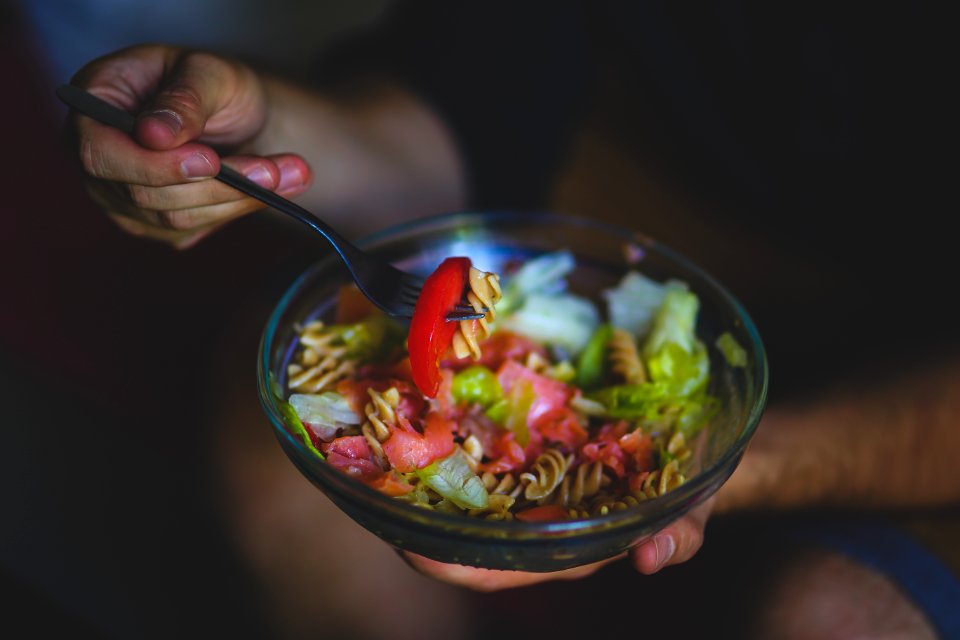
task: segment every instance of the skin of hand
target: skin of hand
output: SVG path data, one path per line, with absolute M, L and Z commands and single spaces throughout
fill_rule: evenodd
M 138 117 L 133 138 L 78 114 L 69 119 L 91 195 L 125 231 L 187 248 L 231 219 L 263 208 L 262 204 L 213 179 L 222 161 L 260 185 L 297 200 L 348 236 L 431 213 L 460 209 L 465 204 L 467 187 L 462 158 L 446 125 L 428 106 L 410 92 L 379 78 L 359 79 L 351 86 L 320 93 L 279 79 L 261 76 L 242 64 L 212 54 L 159 45 L 128 48 L 90 63 L 75 76 L 73 83 Z
M 487 569 L 442 563 L 410 552 L 402 552 L 402 556 L 413 568 L 427 576 L 453 584 L 484 592 L 527 586 L 554 580 L 575 580 L 589 576 L 608 564 L 629 557 L 636 570 L 645 575 L 651 575 L 668 566 L 685 562 L 694 556 L 703 543 L 705 526 L 714 504 L 714 497 L 707 501 L 625 554 L 595 563 L 557 572 L 545 573 Z
M 73 79 L 73 83 L 137 117 L 133 138 L 81 115 L 72 115 L 70 125 L 86 175 L 88 191 L 118 225 L 132 234 L 152 237 L 182 248 L 191 245 L 228 220 L 263 207 L 260 203 L 213 179 L 223 161 L 256 183 L 290 198 L 304 192 L 312 180 L 310 168 L 301 156 L 285 153 L 257 156 L 245 153 L 264 127 L 268 111 L 266 91 L 256 73 L 239 63 L 205 53 L 164 46 L 138 46 L 108 55 L 85 66 Z

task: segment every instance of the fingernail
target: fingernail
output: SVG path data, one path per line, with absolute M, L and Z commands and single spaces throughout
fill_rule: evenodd
M 263 166 L 256 166 L 247 173 L 246 172 L 245 177 L 263 187 L 272 189 L 274 187 L 275 183 L 274 179 L 270 172 Z
M 182 120 L 178 114 L 169 110 L 158 110 L 143 114 L 141 117 L 149 117 L 159 121 L 167 127 L 175 137 L 179 133 L 182 128 Z
M 197 153 L 183 160 L 181 164 L 181 172 L 187 178 L 191 179 L 212 177 L 216 174 L 213 165 L 205 155 L 201 153 Z
M 675 552 L 676 548 L 676 544 L 672 536 L 666 535 L 658 535 L 654 537 L 654 543 L 657 551 L 656 562 L 656 569 L 659 570 L 671 559 Z
M 278 163 L 280 170 L 280 180 L 276 190 L 281 192 L 287 190 L 302 187 L 305 181 L 298 164 L 294 163 Z

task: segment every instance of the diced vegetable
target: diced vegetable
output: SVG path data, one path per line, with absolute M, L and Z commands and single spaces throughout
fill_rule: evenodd
M 485 407 L 492 405 L 503 397 L 503 390 L 495 374 L 484 366 L 474 365 L 454 375 L 452 386 L 453 397 L 457 403 L 479 404 Z
M 555 521 L 569 519 L 569 515 L 563 507 L 559 505 L 542 505 L 523 510 L 517 513 L 516 519 L 525 522 L 536 522 Z
M 292 394 L 289 399 L 289 403 L 302 423 L 320 440 L 325 441 L 329 440 L 335 436 L 337 431 L 348 425 L 357 425 L 361 423 L 361 418 L 351 407 L 346 397 L 338 393 L 332 392 L 327 392 L 320 394 Z
M 613 327 L 624 329 L 637 337 L 642 337 L 649 331 L 654 315 L 660 307 L 669 288 L 685 288 L 684 284 L 674 281 L 662 285 L 635 271 L 630 271 L 621 280 L 616 287 L 604 291 L 603 295 L 607 302 L 609 320 Z
M 613 332 L 613 327 L 609 324 L 602 324 L 595 331 L 580 354 L 577 364 L 576 384 L 584 390 L 593 390 L 602 384 L 607 367 L 607 347 Z
M 674 288 L 669 290 L 660 309 L 655 316 L 651 330 L 642 348 L 648 370 L 653 381 L 667 384 L 673 397 L 687 397 L 705 385 L 709 374 L 709 362 L 706 349 L 694 334 L 699 304 L 697 296 L 689 291 Z
M 747 363 L 747 352 L 729 332 L 723 332 L 717 339 L 715 344 L 721 352 L 729 365 L 733 367 L 745 367 Z
M 559 251 L 539 256 L 528 261 L 508 280 L 504 288 L 502 297 L 497 306 L 499 314 L 508 315 L 521 306 L 526 298 L 534 294 L 554 294 L 564 291 L 566 287 L 565 277 L 575 268 L 575 259 L 570 251 Z
M 283 401 L 278 401 L 278 405 L 285 419 L 287 425 L 292 429 L 294 433 L 304 444 L 307 448 L 321 459 L 325 458 L 324 454 L 317 449 L 310 434 L 305 427 L 298 416 L 296 411 L 290 403 Z
M 420 479 L 440 495 L 448 499 L 461 508 L 483 508 L 488 505 L 489 495 L 481 479 L 472 471 L 464 453 L 458 448 L 454 453 L 416 472 Z
M 422 435 L 412 428 L 394 428 L 389 438 L 382 443 L 383 450 L 392 467 L 401 472 L 412 472 L 427 466 L 436 460 L 450 454 L 454 450 L 453 431 L 453 423 L 437 413 L 428 413 L 424 421 L 424 431 Z

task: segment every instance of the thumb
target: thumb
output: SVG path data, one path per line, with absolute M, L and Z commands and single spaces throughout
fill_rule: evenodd
M 252 138 L 261 128 L 265 118 L 265 103 L 262 89 L 254 73 L 243 66 L 213 55 L 201 52 L 183 52 L 175 61 L 169 73 L 165 74 L 155 95 L 146 103 L 137 119 L 134 134 L 140 144 L 153 150 L 166 150 L 178 147 L 188 142 L 198 140 L 211 144 L 240 144 Z

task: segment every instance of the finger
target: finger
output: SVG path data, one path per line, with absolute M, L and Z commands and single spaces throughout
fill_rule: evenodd
M 144 107 L 137 120 L 135 131 L 135 138 L 146 147 L 159 150 L 170 149 L 201 138 L 211 144 L 239 143 L 253 137 L 258 131 L 265 117 L 265 104 L 259 82 L 254 73 L 245 67 L 222 58 L 202 52 L 187 52 L 176 57 L 173 68 L 164 77 L 157 92 Z
M 155 225 L 142 222 L 123 215 L 113 214 L 108 214 L 112 221 L 123 230 L 131 235 L 150 239 L 170 245 L 178 249 L 186 249 L 196 244 L 219 228 L 220 224 L 215 224 L 208 227 L 183 231 L 157 228 Z
M 143 221 L 159 229 L 188 232 L 227 222 L 247 214 L 264 209 L 266 205 L 257 200 L 249 198 L 244 198 L 237 201 L 199 207 L 165 211 L 153 211 L 143 210 L 138 217 Z
M 158 211 L 196 208 L 241 200 L 247 197 L 241 192 L 218 180 L 205 180 L 197 182 L 177 184 L 157 187 L 138 185 L 129 185 L 128 189 L 131 201 L 139 208 Z M 236 156 L 222 161 L 255 183 L 273 191 L 280 185 L 281 171 L 274 158 L 265 158 L 249 156 Z
M 168 151 L 154 151 L 141 146 L 123 132 L 101 124 L 85 116 L 77 116 L 76 125 L 80 159 L 84 169 L 91 176 L 105 180 L 147 186 L 164 186 L 205 179 L 215 176 L 220 168 L 220 158 L 210 147 L 196 143 L 190 143 Z
M 705 526 L 713 505 L 713 498 L 659 532 L 651 539 L 635 547 L 630 553 L 637 571 L 650 576 L 666 566 L 682 563 L 692 558 L 702 546 Z
M 137 113 L 148 96 L 155 91 L 165 71 L 182 52 L 178 48 L 159 45 L 143 45 L 127 48 L 97 59 L 86 65 L 71 79 L 72 84 L 85 89 L 109 103 L 130 113 Z
M 146 219 L 161 227 L 184 229 L 195 223 L 203 225 L 234 218 L 238 215 L 263 208 L 263 204 L 228 185 L 217 180 L 207 180 L 202 182 L 161 187 L 148 187 L 128 185 L 127 190 L 134 205 L 145 215 Z M 224 161 L 252 181 L 285 197 L 297 197 L 309 187 L 311 174 L 304 161 L 300 157 L 284 154 L 265 158 L 255 157 L 233 157 Z M 223 207 L 217 205 L 232 205 Z
M 452 584 L 467 587 L 476 591 L 489 592 L 510 588 L 522 587 L 555 580 L 575 580 L 589 576 L 604 566 L 623 557 L 623 555 L 591 564 L 555 572 L 543 573 L 487 569 L 444 563 L 404 551 L 401 556 L 415 569 L 426 576 Z

